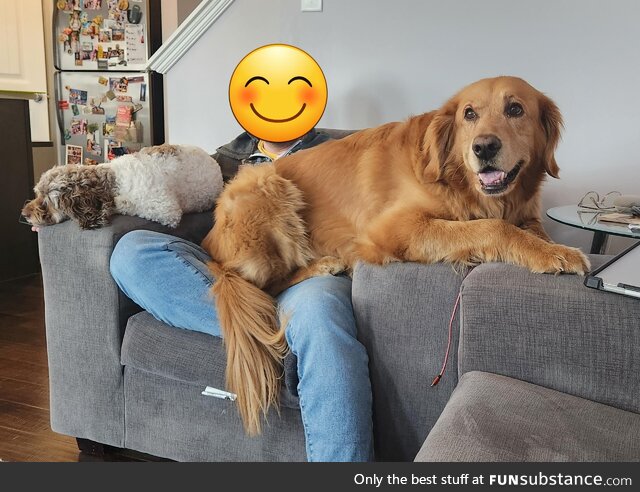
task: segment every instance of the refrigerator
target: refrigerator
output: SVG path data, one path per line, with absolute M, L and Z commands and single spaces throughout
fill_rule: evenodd
M 161 45 L 161 21 L 160 0 L 50 0 L 54 2 L 53 31 L 56 111 L 59 134 L 58 158 L 60 164 L 97 164 L 107 162 L 121 155 L 135 152 L 145 147 L 164 143 L 164 112 L 161 74 L 145 71 L 147 60 Z

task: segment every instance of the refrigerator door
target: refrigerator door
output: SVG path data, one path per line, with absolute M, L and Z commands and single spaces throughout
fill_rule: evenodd
M 54 63 L 58 70 L 89 71 L 130 71 L 144 70 L 150 52 L 149 33 L 150 29 L 149 0 L 52 0 L 54 4 L 53 27 Z
M 153 123 L 150 109 L 153 103 L 148 72 L 95 72 L 91 73 L 73 72 L 56 72 L 55 77 L 57 113 L 60 134 L 59 163 L 94 164 L 105 162 L 125 153 L 132 153 L 153 144 Z

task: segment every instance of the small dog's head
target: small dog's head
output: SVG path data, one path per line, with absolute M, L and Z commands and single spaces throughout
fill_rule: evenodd
M 22 214 L 29 223 L 35 226 L 45 226 L 59 223 L 69 218 L 74 220 L 84 229 L 91 229 L 107 225 L 114 208 L 114 189 L 115 181 L 112 169 L 102 166 L 67 165 L 54 167 L 43 174 L 34 189 L 35 197 L 23 207 Z

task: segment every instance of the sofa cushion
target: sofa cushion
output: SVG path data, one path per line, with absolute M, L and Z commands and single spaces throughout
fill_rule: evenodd
M 573 275 L 557 275 L 535 274 L 523 268 L 502 263 L 488 263 L 476 267 L 464 281 L 460 308 L 461 324 L 459 355 L 459 373 L 478 371 L 500 374 L 633 412 L 640 412 L 640 328 L 640 302 L 633 298 L 588 288 L 583 285 L 584 277 Z M 608 258 L 591 255 L 593 268 Z
M 373 397 L 376 459 L 386 461 L 409 461 L 413 459 L 445 406 L 457 382 L 456 364 L 457 359 L 458 329 L 453 330 L 452 344 L 447 371 L 437 386 L 431 386 L 431 382 L 441 369 L 448 341 L 448 326 L 464 274 L 445 264 L 426 265 L 415 263 L 393 263 L 382 267 L 361 263 L 354 269 L 352 299 L 358 326 L 358 337 L 365 346 L 369 355 Z
M 129 318 L 122 345 L 121 360 L 123 365 L 131 366 L 144 371 L 172 379 L 201 385 L 203 390 L 207 386 L 225 390 L 225 374 L 226 358 L 224 345 L 220 338 L 198 332 L 172 327 L 158 320 L 144 311 Z M 285 387 L 295 389 L 297 384 L 296 357 L 290 354 L 285 361 Z M 289 390 L 283 390 L 281 397 L 281 405 L 292 408 L 298 408 L 298 400 Z
M 489 373 L 474 371 L 463 375 L 447 406 L 430 433 L 415 461 L 640 461 L 640 415 L 507 377 Z

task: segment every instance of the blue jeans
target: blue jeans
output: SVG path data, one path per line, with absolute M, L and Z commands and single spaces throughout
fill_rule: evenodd
M 277 298 L 279 306 L 290 316 L 285 338 L 298 361 L 298 392 L 306 442 L 308 461 L 366 461 L 373 458 L 372 429 L 372 399 L 366 350 L 356 338 L 356 326 L 351 301 L 351 281 L 345 276 L 325 276 L 311 278 L 284 291 Z M 112 276 L 126 295 L 158 319 L 172 326 L 222 337 L 218 319 L 209 291 L 214 279 L 205 264 L 211 259 L 201 247 L 179 238 L 155 232 L 138 230 L 129 233 L 121 238 L 113 252 L 110 265 Z

